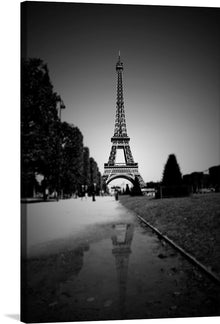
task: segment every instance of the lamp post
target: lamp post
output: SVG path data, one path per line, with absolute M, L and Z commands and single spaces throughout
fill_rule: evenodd
M 58 161 L 59 165 L 58 170 L 58 193 L 57 193 L 59 198 L 63 197 L 62 196 L 60 185 L 61 167 L 61 144 L 62 146 L 61 139 L 61 125 L 60 125 L 58 137 Z M 60 96 L 58 96 L 57 101 L 58 116 L 59 116 L 60 123 L 62 122 L 61 117 L 61 111 L 66 108 L 63 102 L 63 101 Z

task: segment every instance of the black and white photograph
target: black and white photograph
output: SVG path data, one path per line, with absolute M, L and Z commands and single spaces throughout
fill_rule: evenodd
M 130 320 L 197 318 L 209 320 L 220 315 L 220 66 L 220 8 L 201 6 L 155 5 L 144 3 L 104 3 L 24 1 L 20 3 L 21 35 L 21 71 L 20 130 L 21 151 L 20 180 L 21 232 L 21 321 L 31 323 Z

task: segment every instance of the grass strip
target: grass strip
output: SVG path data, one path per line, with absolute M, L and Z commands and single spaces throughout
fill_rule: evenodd
M 207 193 L 209 194 L 193 195 L 190 197 L 179 198 L 153 199 L 146 196 L 136 197 L 124 196 L 120 196 L 120 202 L 127 208 L 138 214 L 144 219 L 151 224 L 185 250 L 206 266 L 211 271 L 220 274 L 220 193 Z

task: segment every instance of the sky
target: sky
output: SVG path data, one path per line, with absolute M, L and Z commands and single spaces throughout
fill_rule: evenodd
M 212 166 L 220 164 L 220 100 L 219 96 L 220 78 L 220 8 L 195 8 L 163 6 L 108 4 L 58 3 L 32 2 L 27 5 L 26 18 L 26 57 L 39 57 L 48 65 L 50 77 L 55 91 L 61 96 L 66 107 L 62 112 L 62 120 L 79 127 L 84 137 L 84 145 L 89 147 L 90 155 L 97 161 L 100 171 L 104 171 L 104 163 L 108 162 L 113 134 L 116 108 L 116 95 L 117 77 L 115 68 L 119 49 L 124 67 L 123 76 L 124 102 L 127 130 L 130 141 L 130 146 L 134 159 L 138 163 L 140 173 L 145 181 L 160 181 L 169 154 L 175 153 L 182 174 L 206 170 Z

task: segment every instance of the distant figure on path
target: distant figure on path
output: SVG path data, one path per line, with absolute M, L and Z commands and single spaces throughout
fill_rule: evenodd
M 59 200 L 58 193 L 56 190 L 54 193 L 54 197 L 58 203 Z
M 118 200 L 118 194 L 119 196 L 118 191 L 118 190 L 115 190 L 115 200 Z
M 47 187 L 44 192 L 44 201 L 46 201 L 47 200 L 49 196 L 49 191 Z

